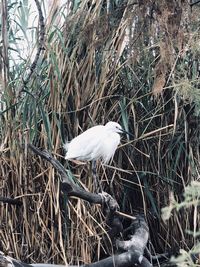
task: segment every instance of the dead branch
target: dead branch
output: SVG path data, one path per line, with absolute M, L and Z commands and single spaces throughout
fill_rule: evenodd
M 113 266 L 122 267 L 131 267 L 135 264 L 141 267 L 150 267 L 152 266 L 148 260 L 143 256 L 144 249 L 146 246 L 148 239 L 148 227 L 143 217 L 138 216 L 134 224 L 133 223 L 130 229 L 135 232 L 131 235 L 131 239 L 127 241 L 117 241 L 117 246 L 126 251 L 122 253 L 113 255 L 97 262 L 89 264 L 84 265 L 80 265 L 80 267 L 115 267 Z M 24 263 L 16 261 L 15 259 L 8 257 L 7 261 L 11 261 L 14 267 L 32 267 L 30 266 L 39 267 L 65 267 L 62 265 L 39 264 L 28 265 Z M 1 261 L 6 262 L 6 257 L 0 256 L 0 267 L 2 266 L 7 267 L 11 267 L 8 265 L 1 265 Z M 68 266 L 71 267 L 76 267 L 74 266 Z
M 61 190 L 67 193 L 68 196 L 75 196 L 87 201 L 91 203 L 98 204 L 103 204 L 104 202 L 104 197 L 102 197 L 102 195 L 88 192 L 81 188 L 76 184 L 69 179 L 66 173 L 66 171 L 64 167 L 59 161 L 52 157 L 52 156 L 49 152 L 45 151 L 42 151 L 31 144 L 28 144 L 28 147 L 36 154 L 40 156 L 52 164 L 55 169 L 60 173 L 61 177 Z
M 149 229 L 147 224 L 145 221 L 143 216 L 139 215 L 136 220 L 131 223 L 130 227 L 129 227 L 125 230 L 126 234 L 128 233 L 131 239 L 124 241 L 117 240 L 116 244 L 118 248 L 124 251 L 135 251 L 139 253 L 141 255 L 143 255 L 147 243 L 149 238 Z M 129 233 L 130 231 L 130 235 Z
M 81 188 L 76 184 L 68 178 L 66 171 L 63 165 L 57 160 L 47 151 L 42 151 L 31 144 L 28 144 L 28 148 L 29 148 L 36 154 L 40 156 L 52 164 L 55 169 L 60 173 L 61 179 L 61 190 L 67 193 L 68 196 L 75 196 L 88 201 L 95 204 L 101 204 L 104 211 L 106 213 L 107 223 L 110 228 L 109 233 L 112 241 L 115 242 L 117 236 L 123 231 L 123 227 L 119 217 L 120 215 L 116 213 L 119 209 L 119 206 L 116 200 L 114 199 L 108 194 L 104 192 L 100 194 L 96 194 L 88 192 Z M 145 267 L 151 266 L 150 262 L 143 256 L 144 250 L 146 246 L 148 240 L 149 234 L 149 230 L 147 225 L 143 217 L 137 216 L 135 221 L 134 221 L 126 232 L 131 231 L 131 237 L 128 241 L 123 241 L 117 240 L 116 246 L 120 249 L 124 251 L 122 253 L 113 255 L 107 258 L 91 264 L 82 265 L 82 267 L 112 267 L 116 266 L 121 267 L 127 266 L 125 267 L 133 266 L 133 264 L 138 264 L 138 266 Z
M 81 267 L 117 267 L 131 267 L 135 264 L 137 264 L 137 266 L 144 267 L 150 267 L 152 266 L 148 260 L 143 256 L 137 253 L 132 251 L 129 251 L 124 253 L 112 256 L 109 257 L 98 262 L 97 262 L 90 264 L 84 265 Z
M 127 217 L 131 219 L 135 219 L 134 218 L 133 216 L 129 216 L 125 214 L 118 211 L 118 205 L 116 201 L 108 194 L 104 192 L 104 193 L 100 194 L 96 194 L 89 192 L 88 192 L 81 188 L 76 184 L 69 179 L 65 169 L 63 165 L 57 160 L 47 151 L 43 150 L 43 151 L 37 148 L 33 145 L 32 144 L 28 144 L 28 148 L 32 150 L 36 155 L 38 155 L 46 160 L 51 163 L 56 170 L 60 173 L 61 177 L 60 181 L 61 183 L 61 189 L 62 191 L 67 193 L 68 196 L 75 196 L 94 204 L 99 204 L 103 205 L 106 203 L 110 210 L 115 210 L 115 213 L 119 216 L 123 217 Z
M 94 263 L 84 265 L 80 265 L 80 267 L 112 267 L 116 266 L 121 267 L 130 267 L 134 265 L 132 264 L 137 264 L 137 266 L 144 267 L 149 267 L 153 266 L 150 263 L 143 255 L 144 248 L 146 247 L 148 232 L 148 227 L 146 223 L 142 217 L 138 215 L 136 222 L 132 225 L 130 229 L 135 232 L 131 237 L 130 241 L 118 241 L 118 247 L 119 247 L 127 251 L 122 253 L 113 255 L 109 257 Z M 27 264 L 16 260 L 10 257 L 0 254 L 0 267 L 57 267 L 64 267 L 64 265 L 46 264 Z M 78 267 L 76 266 L 68 266 L 71 267 Z
M 22 204 L 22 202 L 20 200 L 11 198 L 5 197 L 0 196 L 0 202 L 6 203 L 12 205 L 16 205 L 21 206 Z

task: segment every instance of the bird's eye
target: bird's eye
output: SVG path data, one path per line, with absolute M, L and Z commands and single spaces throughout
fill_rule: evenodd
M 122 128 L 118 126 L 116 126 L 116 130 L 120 132 L 122 131 Z

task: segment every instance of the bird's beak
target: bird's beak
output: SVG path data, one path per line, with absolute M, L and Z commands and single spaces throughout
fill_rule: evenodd
M 123 129 L 121 129 L 121 132 L 124 133 L 128 134 L 130 138 L 131 137 L 133 137 L 135 136 L 131 133 Z

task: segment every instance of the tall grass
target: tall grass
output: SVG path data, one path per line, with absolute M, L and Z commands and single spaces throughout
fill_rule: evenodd
M 134 139 L 129 140 L 127 136 L 124 137 L 111 166 L 98 165 L 98 171 L 104 190 L 111 193 L 121 205 L 121 210 L 128 213 L 135 211 L 145 213 L 151 231 L 152 253 L 191 247 L 194 242 L 193 237 L 187 233 L 185 229 L 193 230 L 194 209 L 174 215 L 166 224 L 161 220 L 161 208 L 167 205 L 172 190 L 176 199 L 182 200 L 182 191 L 190 181 L 199 179 L 199 140 L 198 53 L 198 7 L 193 8 L 192 13 L 186 1 L 181 3 L 162 1 L 153 5 L 151 1 L 136 4 L 131 1 L 88 1 L 69 1 L 66 6 L 58 7 L 55 2 L 48 17 L 46 29 L 45 51 L 38 61 L 37 67 L 22 94 L 18 97 L 20 85 L 35 52 L 34 47 L 27 57 L 21 53 L 17 38 L 13 39 L 11 28 L 12 16 L 5 16 L 2 12 L 2 24 L 7 24 L 8 33 L 7 44 L 3 44 L 1 51 L 5 57 L 7 50 L 11 65 L 1 68 L 1 74 L 6 78 L 2 86 L 0 126 L 1 144 L 0 195 L 18 198 L 24 203 L 18 208 L 0 204 L 1 226 L 0 231 L 1 249 L 12 256 L 28 261 L 77 263 L 93 261 L 110 252 L 102 238 L 105 231 L 104 219 L 99 207 L 92 207 L 83 201 L 75 199 L 70 200 L 61 194 L 58 175 L 51 166 L 27 150 L 26 144 L 31 143 L 43 149 L 47 149 L 66 166 L 71 179 L 74 179 L 88 190 L 94 190 L 89 164 L 81 165 L 69 164 L 64 161 L 63 142 L 70 139 L 93 125 L 113 120 L 118 122 L 126 129 L 134 134 Z M 8 3 L 7 8 L 9 14 L 18 14 L 20 23 L 14 22 L 16 33 L 18 23 L 22 30 L 32 14 L 28 15 L 28 3 L 22 1 L 22 5 Z M 15 62 L 11 55 L 11 42 L 20 57 L 21 61 Z M 37 30 L 33 27 L 31 36 L 37 45 Z M 25 40 L 26 28 L 22 33 Z M 43 13 L 44 7 L 48 2 L 43 1 Z M 196 218 L 198 228 L 199 214 Z

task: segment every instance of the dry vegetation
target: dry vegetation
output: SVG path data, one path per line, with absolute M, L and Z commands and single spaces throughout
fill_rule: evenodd
M 195 239 L 192 234 L 188 234 L 186 230 L 198 229 L 200 217 L 195 208 L 190 208 L 186 211 L 174 212 L 169 221 L 165 222 L 161 219 L 161 209 L 169 204 L 172 191 L 176 200 L 181 201 L 183 197 L 183 190 L 191 181 L 199 179 L 199 136 L 200 132 L 199 115 L 200 108 L 199 81 L 199 8 L 197 4 L 191 9 L 187 1 L 152 1 L 146 0 L 135 2 L 130 0 L 120 1 L 97 0 L 69 1 L 75 3 L 71 11 L 67 5 L 61 8 L 54 2 L 47 21 L 45 39 L 45 48 L 38 62 L 37 67 L 23 91 L 21 90 L 31 58 L 23 57 L 18 65 L 11 57 L 11 48 L 17 48 L 17 41 L 11 28 L 14 22 L 10 14 L 25 10 L 26 0 L 22 1 L 21 8 L 17 2 L 12 5 L 3 0 L 1 21 L 2 39 L 0 50 L 2 55 L 0 65 L 1 78 L 0 149 L 0 195 L 20 199 L 24 204 L 19 207 L 0 204 L 0 249 L 12 256 L 28 262 L 85 263 L 93 261 L 100 257 L 101 253 L 108 253 L 107 245 L 101 240 L 104 230 L 104 219 L 99 209 L 77 199 L 70 200 L 60 193 L 58 175 L 51 166 L 27 150 L 26 143 L 32 143 L 38 147 L 52 151 L 53 155 L 65 165 L 70 177 L 89 190 L 93 190 L 90 166 L 64 163 L 62 146 L 65 139 L 70 139 L 94 124 L 103 124 L 110 120 L 116 121 L 135 135 L 133 140 L 123 139 L 111 166 L 97 166 L 104 190 L 112 194 L 121 205 L 121 210 L 127 213 L 144 212 L 149 224 L 151 239 L 150 249 L 153 254 L 168 251 L 176 252 L 180 247 L 189 250 L 194 245 Z M 36 32 L 33 28 L 33 38 L 37 44 Z

